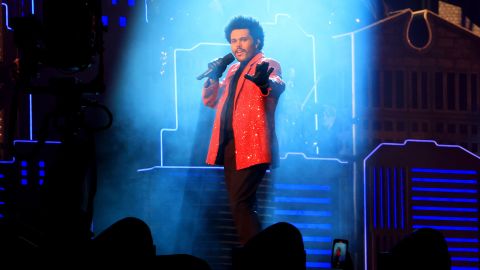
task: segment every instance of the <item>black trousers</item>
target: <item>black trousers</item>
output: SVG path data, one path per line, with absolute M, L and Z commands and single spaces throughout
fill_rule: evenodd
M 247 243 L 247 241 L 261 231 L 261 225 L 256 210 L 256 192 L 260 183 L 264 176 L 268 167 L 268 164 L 260 164 L 236 171 L 235 152 L 235 147 L 234 140 L 232 139 L 227 142 L 224 148 L 224 170 L 226 187 L 228 192 L 230 207 L 235 225 L 239 238 L 240 243 L 243 245 Z

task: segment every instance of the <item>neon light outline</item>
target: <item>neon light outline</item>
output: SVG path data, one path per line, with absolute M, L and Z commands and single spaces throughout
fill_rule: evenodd
M 231 46 L 227 43 L 201 42 L 190 48 L 185 49 L 183 48 L 178 48 L 174 49 L 174 82 L 175 126 L 174 128 L 162 128 L 160 132 L 160 165 L 147 168 L 138 169 L 137 172 L 145 171 L 160 168 L 165 168 L 164 164 L 163 151 L 163 132 L 168 131 L 173 132 L 178 130 L 178 97 L 177 93 L 178 89 L 177 82 L 177 52 L 184 51 L 192 51 L 202 45 L 217 46 Z M 313 67 L 314 84 L 312 90 L 315 94 L 314 99 L 315 103 L 317 103 L 317 90 L 316 67 L 316 58 L 315 37 L 311 34 L 309 34 L 305 31 L 295 22 L 296 26 L 300 29 L 303 34 L 312 39 Z M 334 160 L 340 163 L 349 163 L 336 158 L 310 158 L 305 155 L 305 153 L 287 152 L 283 159 L 287 158 L 289 154 L 298 154 L 302 155 L 305 159 L 314 160 Z M 267 22 L 263 25 L 274 25 L 278 23 L 278 19 L 280 16 L 284 16 L 288 18 L 292 17 L 288 14 L 279 13 L 275 15 L 275 22 Z M 172 168 L 206 168 L 208 167 L 190 166 L 169 166 Z M 310 94 L 307 94 L 307 99 L 303 102 L 306 103 Z
M 381 143 L 376 147 L 364 158 L 363 163 L 363 171 L 364 177 L 363 181 L 364 187 L 364 265 L 364 269 L 368 269 L 368 249 L 367 242 L 368 244 L 367 237 L 367 202 L 366 204 L 367 196 L 367 179 L 366 168 L 367 160 L 376 152 L 383 146 L 404 146 L 410 142 L 433 143 L 436 147 L 456 148 L 460 149 L 466 152 L 475 158 L 480 159 L 480 157 L 459 145 L 446 145 L 438 144 L 435 140 L 430 140 L 406 139 L 403 143 Z M 403 227 L 403 210 L 402 211 L 402 229 Z M 401 185 L 403 182 L 403 177 L 401 176 Z M 403 200 L 403 195 L 401 199 Z M 403 209 L 403 204 L 401 208 Z M 402 176 L 403 176 L 403 171 L 402 172 Z
M 8 9 L 8 5 L 6 3 L 2 3 L 2 6 L 5 6 L 5 12 L 6 20 L 5 25 L 8 30 L 13 31 L 13 30 L 9 25 L 9 20 Z

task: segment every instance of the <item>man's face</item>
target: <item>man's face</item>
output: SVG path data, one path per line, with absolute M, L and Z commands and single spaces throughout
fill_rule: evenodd
M 259 45 L 259 41 L 254 41 L 248 29 L 236 29 L 231 32 L 230 41 L 231 48 L 232 52 L 238 61 L 241 62 L 249 61 L 258 51 L 257 46 Z

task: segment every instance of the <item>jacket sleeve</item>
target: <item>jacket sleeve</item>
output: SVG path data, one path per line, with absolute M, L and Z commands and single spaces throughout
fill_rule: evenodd
M 204 84 L 202 91 L 202 100 L 205 105 L 209 107 L 214 108 L 217 106 L 219 98 L 220 98 L 220 92 L 223 91 L 224 85 L 225 84 L 223 81 L 220 83 L 218 82 L 210 83 L 210 80 L 207 80 Z
M 262 95 L 267 96 L 279 97 L 281 93 L 285 90 L 285 84 L 282 79 L 281 74 L 282 73 L 280 64 L 276 61 L 272 59 L 267 59 L 269 60 L 264 60 L 269 63 L 269 69 L 270 67 L 274 68 L 273 72 L 270 74 L 269 79 L 269 86 L 268 86 L 266 94 Z

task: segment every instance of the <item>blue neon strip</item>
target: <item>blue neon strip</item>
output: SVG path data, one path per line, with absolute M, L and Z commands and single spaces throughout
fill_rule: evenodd
M 446 238 L 446 241 L 449 242 L 456 242 L 473 243 L 477 243 L 480 241 L 476 238 Z
M 329 243 L 333 240 L 332 239 L 331 237 L 327 237 L 311 236 L 303 236 L 303 241 L 306 242 L 324 242 Z
M 394 206 L 393 208 L 394 212 L 394 228 L 397 229 L 397 194 L 397 176 L 396 169 L 395 167 L 393 173 L 394 189 L 393 193 L 394 197 L 394 202 L 393 200 Z
M 453 221 L 461 221 L 474 222 L 478 221 L 478 218 L 474 217 L 469 218 L 467 217 L 453 217 L 435 216 L 418 216 L 414 215 L 413 218 L 413 219 L 420 220 L 434 220 Z
M 477 267 L 463 267 L 453 266 L 452 265 L 451 270 L 479 270 L 479 268 Z
M 388 228 L 391 228 L 391 220 L 390 203 L 390 169 L 388 168 L 386 169 L 386 173 L 387 191 L 387 223 Z
M 380 168 L 380 174 L 379 178 L 380 182 L 380 228 L 384 228 L 383 211 L 383 168 Z
M 331 224 L 323 223 L 291 223 L 295 226 L 300 229 L 316 229 L 329 230 L 333 227 L 332 226 Z
M 448 202 L 456 202 L 473 203 L 477 203 L 478 200 L 475 198 L 453 198 L 435 197 L 429 197 L 416 196 L 412 197 L 412 200 L 417 201 L 429 201 Z
M 479 262 L 480 260 L 479 258 L 463 257 L 451 257 L 451 260 L 454 261 L 471 262 Z
M 468 184 L 476 184 L 477 182 L 476 180 L 458 179 L 449 179 L 431 178 L 425 178 L 415 177 L 411 179 L 414 182 L 420 182 L 439 183 L 449 183 Z
M 331 263 L 329 261 L 328 263 L 322 262 L 308 262 L 307 260 L 306 265 L 306 267 L 309 268 L 329 268 L 331 267 Z
M 377 196 L 376 187 L 376 168 L 373 168 L 373 204 L 373 227 L 376 228 L 377 222 L 377 204 L 376 200 Z
M 108 16 L 103 15 L 101 18 L 102 24 L 104 26 L 108 26 Z
M 304 203 L 323 204 L 329 204 L 331 203 L 331 199 L 329 198 L 320 198 L 300 197 L 284 197 L 280 196 L 278 197 L 274 197 L 274 201 L 277 202 L 297 203 Z
M 5 202 L 1 201 L 0 200 L 0 205 L 5 205 Z
M 148 0 L 146 0 L 144 1 L 145 11 L 145 20 L 147 24 L 149 22 L 148 17 Z
M 444 211 L 463 212 L 478 212 L 478 209 L 474 208 L 470 208 L 452 207 L 443 207 L 425 206 L 413 206 L 412 208 L 413 210 L 426 211 Z
M 122 27 L 126 27 L 127 23 L 127 18 L 123 16 L 120 16 L 119 19 L 119 26 Z
M 439 230 L 446 230 L 463 231 L 478 231 L 478 228 L 476 227 L 455 226 L 440 226 L 422 225 L 414 225 L 412 226 L 414 229 L 425 228 L 431 228 Z
M 439 192 L 456 193 L 477 193 L 477 190 L 473 189 L 461 189 L 443 188 L 432 188 L 416 187 L 412 187 L 412 190 L 415 191 L 435 192 Z
M 454 252 L 475 252 L 473 253 L 479 252 L 479 249 L 477 248 L 448 248 L 449 251 Z
M 423 168 L 412 168 L 411 171 L 414 172 L 436 173 L 451 174 L 464 174 L 475 175 L 478 173 L 474 170 L 459 170 L 441 169 Z
M 15 139 L 14 144 L 19 143 L 38 143 L 38 141 L 36 140 L 16 140 Z M 48 144 L 60 144 L 63 142 L 59 141 L 46 141 L 43 143 Z
M 403 174 L 404 170 L 402 168 L 400 171 L 400 190 L 401 216 L 401 226 L 403 230 L 405 227 L 405 219 L 404 212 L 405 214 L 404 195 L 404 179 Z
M 309 185 L 291 184 L 276 184 L 273 186 L 277 189 L 286 190 L 311 190 L 328 191 L 330 190 L 330 186 L 318 185 Z
M 33 115 L 32 98 L 32 94 L 29 94 L 29 139 L 32 140 L 33 140 Z
M 12 31 L 13 30 L 9 25 L 9 18 L 8 5 L 5 3 L 1 3 L 3 7 L 4 6 L 5 7 L 5 11 L 4 13 L 6 18 L 6 22 L 5 24 L 8 30 Z
M 332 215 L 331 211 L 318 211 L 298 210 L 284 210 L 278 209 L 274 211 L 275 216 L 276 215 L 280 215 L 297 216 L 320 216 L 327 217 L 332 216 Z
M 331 255 L 331 250 L 319 249 L 305 249 L 306 254 L 309 255 Z

